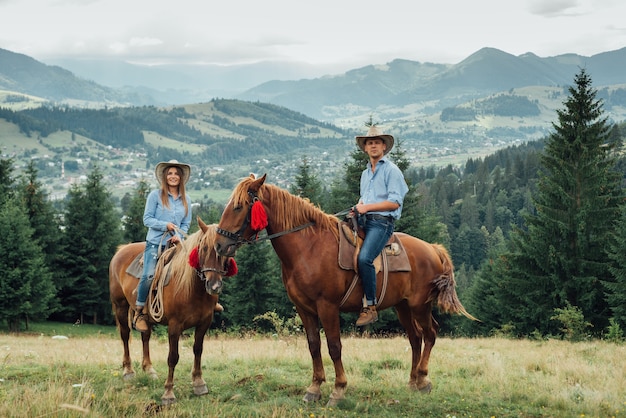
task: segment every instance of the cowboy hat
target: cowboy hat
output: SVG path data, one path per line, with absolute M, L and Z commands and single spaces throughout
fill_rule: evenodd
M 386 148 L 383 154 L 387 154 L 393 147 L 394 143 L 394 136 L 387 134 L 383 134 L 382 130 L 376 126 L 371 126 L 365 136 L 357 136 L 356 139 L 357 144 L 361 150 L 365 151 L 364 147 L 367 139 L 372 139 L 377 138 L 382 140 L 386 144 Z
M 186 184 L 190 177 L 191 169 L 190 165 L 184 163 L 180 163 L 176 160 L 171 160 L 167 162 L 159 162 L 156 166 L 155 171 L 155 175 L 159 183 L 166 183 L 165 178 L 165 170 L 170 167 L 176 167 L 180 168 L 183 174 L 182 179 L 183 183 Z

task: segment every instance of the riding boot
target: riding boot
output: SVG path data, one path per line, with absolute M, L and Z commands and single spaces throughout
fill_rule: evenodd
M 363 307 L 360 313 L 359 317 L 356 322 L 356 326 L 364 326 L 377 321 L 378 319 L 376 308 L 373 304 L 369 306 Z
M 133 321 L 133 328 L 141 333 L 149 331 L 148 317 L 145 305 L 141 310 L 137 309 L 135 311 L 135 315 Z

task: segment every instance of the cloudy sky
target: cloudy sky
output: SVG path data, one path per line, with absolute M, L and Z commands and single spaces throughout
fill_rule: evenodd
M 587 56 L 626 47 L 626 1 L 622 0 L 378 0 L 324 0 L 308 1 L 286 0 L 0 0 L 0 48 L 25 54 L 41 61 L 68 57 L 97 58 L 112 57 L 136 63 L 212 63 L 228 65 L 268 60 L 296 61 L 344 70 L 375 63 L 385 63 L 397 57 L 423 62 L 457 63 L 483 47 L 493 47 L 515 55 L 532 52 L 542 57 L 573 53 Z

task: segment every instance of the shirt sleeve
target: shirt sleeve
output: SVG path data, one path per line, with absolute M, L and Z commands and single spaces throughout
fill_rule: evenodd
M 143 221 L 145 226 L 152 229 L 158 230 L 163 232 L 167 230 L 167 222 L 162 221 L 157 218 L 157 210 L 159 202 L 159 192 L 160 191 L 156 190 L 149 193 L 146 201 L 146 205 L 144 210 Z
M 181 222 L 180 229 L 186 233 L 188 233 L 190 226 L 192 218 L 192 213 L 191 198 L 188 196 L 186 196 L 188 211 L 187 209 L 187 213 L 184 217 Z
M 408 187 L 401 171 L 397 167 L 393 167 L 389 172 L 388 183 L 388 200 L 402 206 L 404 197 L 408 191 Z

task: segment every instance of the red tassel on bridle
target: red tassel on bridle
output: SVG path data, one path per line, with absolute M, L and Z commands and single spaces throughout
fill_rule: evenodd
M 190 252 L 188 261 L 190 266 L 196 269 L 200 269 L 199 262 L 198 247 L 194 247 L 191 252 Z
M 263 205 L 259 200 L 255 200 L 252 206 L 251 211 L 251 228 L 256 231 L 260 231 L 266 228 L 268 224 L 267 215 L 264 209 Z
M 238 270 L 238 268 L 234 258 L 230 257 L 227 261 L 227 270 L 225 276 L 225 277 L 229 277 L 237 274 Z

